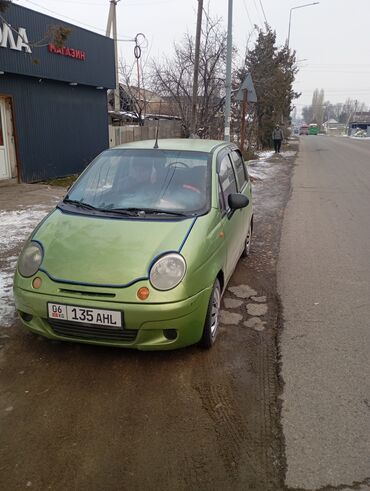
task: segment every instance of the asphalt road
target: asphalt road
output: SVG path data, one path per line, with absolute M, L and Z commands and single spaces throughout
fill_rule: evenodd
M 284 328 L 280 337 L 282 376 L 285 384 L 283 392 L 282 422 L 286 448 L 286 484 L 289 488 L 313 490 L 322 489 L 370 489 L 370 235 L 370 142 L 338 138 L 308 136 L 300 139 L 300 150 L 293 179 L 292 194 L 285 213 L 278 270 L 278 284 L 283 310 Z
M 276 344 L 278 305 L 276 294 L 276 266 L 283 213 L 288 197 L 294 152 L 290 151 L 268 163 L 252 164 L 257 176 L 254 180 L 255 225 L 254 242 L 250 259 L 240 261 L 224 298 L 220 337 L 215 347 L 207 352 L 194 347 L 174 352 L 146 353 L 50 341 L 26 332 L 15 319 L 10 327 L 0 326 L 0 489 L 12 491 L 20 489 L 97 491 L 126 490 L 233 490 L 275 491 L 282 488 L 284 468 L 278 401 L 279 387 Z M 22 186 L 0 189 L 0 209 L 24 213 L 42 204 L 52 206 L 56 191 L 44 187 Z M 0 268 L 9 268 L 9 257 L 14 258 L 19 252 L 20 244 L 9 245 L 0 261 Z

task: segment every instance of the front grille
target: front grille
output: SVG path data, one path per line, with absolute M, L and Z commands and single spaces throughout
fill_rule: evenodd
M 60 287 L 59 292 L 63 294 L 73 295 L 84 296 L 97 297 L 114 298 L 116 295 L 113 293 L 100 292 L 82 291 L 73 289 L 65 288 L 61 288 Z
M 65 336 L 76 338 L 82 338 L 94 340 L 121 341 L 131 342 L 135 340 L 138 331 L 134 329 L 129 329 L 109 327 L 105 326 L 71 322 L 52 319 L 46 320 L 56 335 Z

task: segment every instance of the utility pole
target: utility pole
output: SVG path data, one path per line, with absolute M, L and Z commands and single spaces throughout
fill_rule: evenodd
M 248 105 L 248 91 L 246 88 L 243 92 L 242 111 L 241 127 L 240 134 L 240 150 L 242 154 L 243 156 L 244 154 L 244 145 L 245 135 L 246 121 L 245 123 L 247 109 Z
M 357 111 L 358 100 L 356 98 L 355 103 L 355 105 L 353 111 L 349 106 L 348 111 L 348 116 L 346 125 L 348 128 L 349 131 L 349 123 L 352 118 L 356 115 Z
M 230 124 L 231 116 L 230 118 L 231 106 L 231 79 L 232 45 L 232 18 L 233 4 L 233 0 L 228 0 L 228 23 L 227 46 L 227 50 L 226 73 L 226 80 L 225 87 L 226 91 L 225 106 L 225 111 L 224 134 L 224 140 L 230 141 Z
M 241 115 L 240 138 L 240 149 L 243 155 L 244 150 L 244 146 L 246 126 L 246 117 L 249 103 L 253 104 L 257 102 L 257 97 L 253 83 L 252 76 L 247 72 L 246 75 L 234 99 L 241 102 L 241 109 L 242 115 Z
M 113 32 L 114 47 L 115 61 L 115 68 L 116 86 L 114 90 L 114 111 L 119 113 L 120 109 L 120 88 L 119 84 L 118 63 L 118 56 L 117 33 L 117 25 L 116 6 L 120 0 L 110 0 L 110 6 L 107 23 L 106 36 L 110 37 L 112 30 Z
M 192 105 L 191 133 L 194 134 L 196 133 L 197 115 L 197 108 L 198 86 L 199 58 L 200 58 L 200 46 L 201 28 L 202 20 L 203 4 L 203 0 L 198 0 L 197 24 L 196 29 L 195 50 L 194 69 L 193 82 Z

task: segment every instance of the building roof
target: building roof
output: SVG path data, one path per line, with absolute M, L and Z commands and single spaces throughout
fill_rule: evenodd
M 358 112 L 354 113 L 353 118 L 352 116 L 352 121 L 357 122 L 359 122 L 370 123 L 370 111 L 366 112 Z

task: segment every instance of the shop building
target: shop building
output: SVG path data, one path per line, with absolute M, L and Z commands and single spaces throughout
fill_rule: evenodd
M 20 6 L 12 4 L 3 14 L 5 21 L 0 20 L 0 179 L 16 179 L 23 182 L 32 182 L 79 173 L 98 154 L 109 146 L 107 102 L 107 89 L 115 88 L 114 51 L 113 40 L 109 38 Z M 55 39 L 55 30 L 61 27 L 68 29 L 68 36 L 62 48 Z

